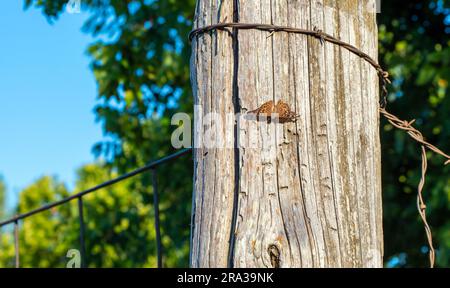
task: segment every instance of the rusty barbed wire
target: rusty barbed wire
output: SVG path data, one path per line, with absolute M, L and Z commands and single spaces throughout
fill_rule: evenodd
M 400 119 L 394 115 L 386 111 L 385 108 L 380 108 L 379 110 L 382 115 L 387 119 L 390 124 L 399 129 L 406 131 L 409 136 L 416 141 L 421 144 L 421 152 L 422 170 L 420 182 L 418 186 L 417 199 L 417 208 L 423 223 L 429 247 L 429 251 L 430 267 L 433 268 L 435 264 L 435 250 L 433 246 L 433 239 L 432 232 L 427 220 L 426 213 L 427 207 L 423 198 L 423 191 L 425 184 L 428 165 L 427 155 L 426 153 L 427 149 L 436 153 L 447 159 L 445 165 L 450 164 L 450 156 L 425 140 L 421 132 L 414 128 L 412 125 L 416 120 L 408 122 Z
M 423 146 L 423 147 L 436 153 L 447 159 L 444 165 L 450 165 L 450 156 L 435 146 L 426 141 L 421 132 L 412 126 L 417 120 L 413 120 L 409 122 L 404 120 L 401 120 L 397 117 L 391 113 L 387 112 L 385 108 L 380 108 L 379 110 L 382 115 L 395 127 L 402 130 L 406 131 L 410 136 L 412 138 Z
M 334 37 L 324 32 L 316 27 L 312 30 L 307 29 L 295 28 L 287 26 L 280 26 L 268 24 L 240 23 L 219 23 L 192 30 L 189 34 L 189 40 L 191 41 L 198 35 L 217 30 L 227 31 L 231 35 L 233 34 L 226 28 L 233 28 L 245 30 L 249 30 L 253 29 L 270 32 L 268 37 L 272 36 L 274 32 L 282 32 L 307 35 L 317 38 L 323 45 L 326 41 L 335 44 L 344 48 L 363 59 L 376 69 L 380 80 L 382 95 L 383 96 L 379 103 L 381 107 L 385 108 L 387 104 L 387 98 L 388 92 L 387 85 L 391 83 L 388 72 L 384 70 L 378 62 L 374 60 L 371 56 L 352 45 Z
M 430 267 L 434 269 L 435 261 L 435 250 L 433 246 L 433 237 L 432 232 L 427 220 L 426 211 L 427 207 L 423 198 L 423 190 L 425 185 L 428 162 L 426 153 L 427 149 L 436 153 L 447 159 L 445 165 L 450 164 L 450 156 L 435 146 L 427 142 L 420 131 L 419 131 L 412 126 L 415 120 L 409 122 L 400 119 L 394 115 L 386 111 L 388 90 L 387 86 L 391 83 L 389 73 L 382 68 L 380 64 L 369 55 L 356 47 L 332 36 L 315 27 L 314 30 L 296 28 L 285 26 L 281 26 L 266 24 L 238 23 L 219 23 L 192 30 L 189 35 L 190 42 L 197 36 L 201 34 L 218 30 L 229 32 L 227 28 L 231 28 L 247 30 L 253 29 L 270 32 L 269 38 L 276 32 L 282 32 L 308 35 L 319 39 L 321 43 L 329 42 L 344 48 L 368 62 L 376 70 L 379 77 L 382 95 L 380 102 L 379 112 L 388 120 L 388 122 L 398 129 L 406 131 L 409 136 L 421 145 L 421 156 L 422 160 L 421 175 L 421 179 L 418 186 L 417 201 L 417 208 L 423 223 L 427 238 L 429 247 L 429 255 Z
M 417 202 L 417 208 L 422 219 L 422 220 L 427 238 L 430 251 L 429 250 L 429 255 L 430 267 L 434 269 L 435 257 L 435 252 L 433 244 L 433 238 L 432 234 L 431 229 L 427 221 L 426 214 L 426 209 L 427 207 L 423 198 L 423 189 L 425 184 L 426 178 L 427 167 L 428 165 L 426 151 L 425 146 L 422 145 L 421 147 L 422 155 L 421 153 L 422 163 L 422 168 L 421 179 L 418 187 Z

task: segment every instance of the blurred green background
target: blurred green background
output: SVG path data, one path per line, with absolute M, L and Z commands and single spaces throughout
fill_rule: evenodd
M 172 0 L 85 0 L 81 8 L 90 15 L 82 29 L 96 39 L 87 49 L 92 61 L 91 65 L 98 87 L 96 115 L 108 140 L 94 145 L 93 152 L 105 160 L 82 167 L 78 170 L 76 187 L 69 190 L 65 184 L 52 177 L 42 177 L 20 193 L 19 205 L 12 211 L 5 211 L 5 183 L 0 177 L 0 219 L 32 209 L 95 185 L 146 163 L 174 152 L 168 140 L 174 128 L 170 126 L 170 116 L 179 111 L 192 111 L 192 97 L 189 79 L 190 46 L 187 42 L 187 34 L 191 31 L 195 0 L 176 1 Z M 390 72 L 394 81 L 390 89 L 388 110 L 404 119 L 417 119 L 416 125 L 430 141 L 445 151 L 450 151 L 450 99 L 449 95 L 450 65 L 450 0 L 407 1 L 382 1 L 382 10 L 378 17 L 379 25 L 380 61 Z M 156 267 L 155 236 L 153 222 L 151 175 L 145 174 L 85 197 L 87 259 L 90 267 Z M 385 256 L 386 267 L 427 267 L 428 263 L 425 233 L 416 209 L 416 191 L 420 176 L 420 163 L 419 146 L 383 120 L 382 125 Z M 165 267 L 184 267 L 188 265 L 190 208 L 192 187 L 192 162 L 188 156 L 159 169 L 159 182 L 161 197 L 161 214 Z M 78 209 L 74 202 L 27 219 L 20 227 L 21 267 L 65 267 L 67 250 L 78 247 Z M 437 254 L 437 267 L 450 267 L 450 167 L 443 167 L 443 159 L 429 153 L 430 164 L 425 192 L 425 196 Z M 56 21 L 65 10 L 66 0 L 24 0 L 27 9 L 40 9 L 50 22 Z M 11 227 L 0 230 L 0 267 L 14 267 L 14 249 Z

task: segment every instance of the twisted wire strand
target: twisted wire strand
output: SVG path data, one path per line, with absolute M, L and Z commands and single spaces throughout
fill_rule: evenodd
M 387 103 L 387 96 L 388 92 L 387 85 L 391 83 L 388 72 L 383 69 L 380 64 L 366 53 L 354 46 L 330 35 L 315 27 L 314 30 L 295 28 L 287 26 L 280 26 L 268 24 L 240 23 L 219 23 L 192 30 L 189 35 L 189 40 L 192 41 L 196 36 L 217 30 L 228 31 L 227 28 L 235 28 L 245 30 L 249 30 L 253 29 L 270 32 L 269 38 L 276 32 L 282 32 L 307 35 L 312 36 L 318 39 L 323 43 L 326 41 L 335 44 L 344 48 L 367 61 L 370 65 L 374 67 L 377 72 L 380 79 L 383 98 L 380 102 L 380 107 L 386 107 Z

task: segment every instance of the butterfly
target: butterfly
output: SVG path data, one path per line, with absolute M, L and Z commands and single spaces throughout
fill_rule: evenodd
M 255 110 L 249 112 L 246 114 L 255 114 L 258 121 L 262 118 L 268 120 L 266 121 L 271 124 L 272 118 L 279 120 L 276 122 L 283 123 L 296 122 L 299 116 L 295 112 L 290 109 L 289 105 L 281 100 L 279 100 L 275 106 L 274 101 L 270 101 L 265 103 Z

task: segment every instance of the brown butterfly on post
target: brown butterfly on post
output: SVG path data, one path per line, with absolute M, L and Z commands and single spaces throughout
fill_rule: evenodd
M 289 105 L 281 100 L 279 100 L 275 106 L 274 101 L 270 101 L 265 103 L 255 110 L 249 112 L 246 114 L 255 114 L 258 121 L 262 118 L 262 119 L 266 119 L 269 124 L 272 122 L 272 118 L 277 119 L 279 123 L 285 123 L 296 122 L 300 116 L 290 109 Z M 277 117 L 274 116 L 279 116 Z

